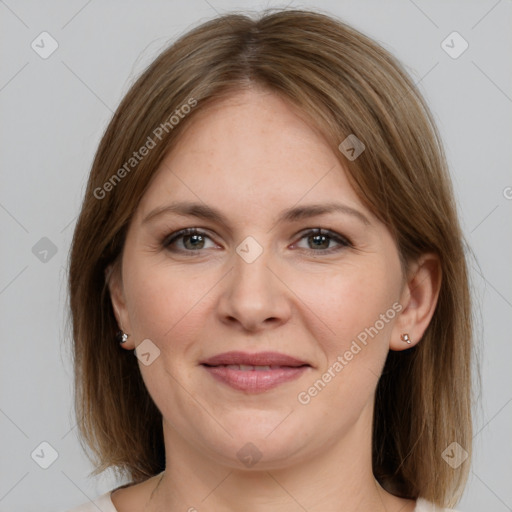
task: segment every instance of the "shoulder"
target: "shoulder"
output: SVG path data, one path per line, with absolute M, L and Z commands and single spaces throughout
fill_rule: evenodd
M 155 485 L 162 476 L 162 472 L 140 483 L 127 483 L 119 486 L 103 494 L 95 499 L 65 512 L 100 512 L 139 511 L 143 509 L 153 490 Z
M 109 491 L 93 500 L 83 504 L 75 508 L 67 510 L 66 512 L 98 512 L 98 509 L 104 512 L 118 512 L 113 503 L 111 499 L 111 492 L 113 491 Z
M 432 503 L 422 498 L 418 498 L 416 502 L 416 507 L 413 512 L 457 512 L 456 510 L 452 509 L 445 508 L 441 508 L 436 506 Z

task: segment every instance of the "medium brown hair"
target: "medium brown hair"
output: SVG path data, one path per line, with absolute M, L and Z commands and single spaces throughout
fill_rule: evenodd
M 134 353 L 121 349 L 115 339 L 117 327 L 104 274 L 108 266 L 121 258 L 127 227 L 160 162 L 203 106 L 246 88 L 261 87 L 280 95 L 321 132 L 346 169 L 356 193 L 372 212 L 386 224 L 395 238 L 403 265 L 426 252 L 434 252 L 440 259 L 442 281 L 437 306 L 422 340 L 410 350 L 389 353 L 376 393 L 373 430 L 373 473 L 384 488 L 398 496 L 414 499 L 422 497 L 441 506 L 453 506 L 460 498 L 468 476 L 470 458 L 455 470 L 442 459 L 443 450 L 455 440 L 471 455 L 471 383 L 472 333 L 469 287 L 464 247 L 442 144 L 427 105 L 401 64 L 377 43 L 345 23 L 319 12 L 295 10 L 270 10 L 253 19 L 240 13 L 220 16 L 189 31 L 159 55 L 128 91 L 105 131 L 94 160 L 71 248 L 69 279 L 75 373 L 75 403 L 78 426 L 84 448 L 92 449 L 96 475 L 108 468 L 129 476 L 135 484 L 166 469 L 161 414 L 146 390 Z M 119 180 L 112 178 L 161 125 L 192 99 L 198 103 L 194 110 L 165 132 L 154 148 Z M 338 150 L 338 144 L 353 133 L 367 148 L 353 162 Z

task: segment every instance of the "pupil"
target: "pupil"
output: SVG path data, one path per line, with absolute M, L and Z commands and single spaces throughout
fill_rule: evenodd
M 315 241 L 315 244 L 318 248 L 323 242 L 324 244 L 327 237 L 324 235 L 315 235 L 314 234 L 313 239 L 320 242 L 320 244 L 317 244 Z
M 202 242 L 202 236 L 200 235 L 190 235 L 186 238 L 190 241 L 191 240 L 193 240 L 200 243 Z M 198 246 L 197 244 L 192 243 L 192 247 L 195 248 L 199 247 Z

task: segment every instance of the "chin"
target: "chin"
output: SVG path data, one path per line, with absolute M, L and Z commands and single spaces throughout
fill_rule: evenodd
M 238 442 L 231 440 L 226 450 L 219 451 L 217 461 L 223 460 L 225 465 L 231 468 L 239 470 L 256 471 L 264 471 L 288 468 L 293 462 L 293 455 L 300 451 L 299 447 L 279 442 L 272 442 L 267 439 L 260 439 L 250 440 L 246 438 Z M 218 450 L 218 446 L 214 447 Z
M 226 465 L 235 468 L 242 469 L 259 470 L 285 468 L 293 462 L 293 458 L 308 447 L 308 439 L 304 435 L 304 427 L 290 423 L 285 427 L 282 421 L 286 414 L 282 414 L 278 422 L 260 424 L 249 418 L 242 422 L 229 425 L 222 423 L 232 437 L 223 434 L 221 439 L 214 439 L 210 436 L 203 438 L 203 442 L 209 445 L 209 451 L 218 461 L 223 460 Z

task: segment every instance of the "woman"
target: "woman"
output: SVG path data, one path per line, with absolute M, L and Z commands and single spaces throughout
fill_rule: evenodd
M 427 106 L 401 65 L 374 41 L 334 18 L 307 10 L 265 12 L 257 21 L 241 15 L 223 15 L 187 33 L 156 59 L 130 89 L 108 127 L 96 155 L 72 245 L 69 282 L 74 336 L 77 417 L 81 435 L 92 451 L 97 474 L 111 467 L 132 481 L 75 510 L 113 512 L 173 510 L 225 511 L 248 510 L 440 511 L 457 504 L 467 479 L 471 450 L 471 339 L 470 304 L 464 248 L 442 146 Z

